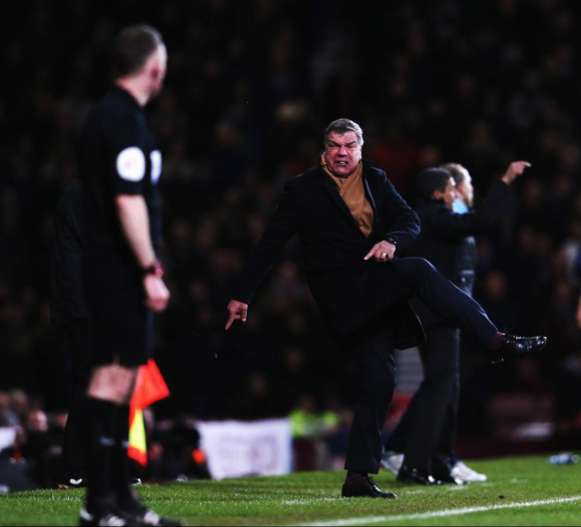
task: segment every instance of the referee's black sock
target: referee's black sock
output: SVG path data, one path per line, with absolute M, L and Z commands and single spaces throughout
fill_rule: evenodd
M 87 461 L 87 474 L 88 478 L 87 485 L 86 501 L 87 509 L 93 514 L 99 514 L 112 510 L 115 505 L 112 484 L 112 468 L 115 439 L 115 428 L 119 406 L 109 401 L 87 397 L 86 408 L 90 416 L 90 423 L 86 428 L 86 434 L 84 443 L 89 453 Z
M 125 405 L 119 407 L 116 424 L 115 437 L 115 444 L 113 458 L 113 478 L 115 494 L 117 502 L 121 509 L 126 510 L 131 510 L 139 505 L 137 494 L 131 487 L 131 478 L 128 454 L 129 424 L 129 406 Z

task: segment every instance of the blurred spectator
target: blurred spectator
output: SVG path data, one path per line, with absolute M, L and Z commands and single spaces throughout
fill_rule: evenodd
M 22 456 L 27 462 L 31 476 L 38 486 L 46 488 L 55 488 L 59 482 L 64 481 L 64 470 L 62 454 L 64 431 L 63 423 L 55 422 L 50 423 L 47 415 L 42 409 L 31 409 L 27 416 L 25 428 L 26 440 L 21 450 Z

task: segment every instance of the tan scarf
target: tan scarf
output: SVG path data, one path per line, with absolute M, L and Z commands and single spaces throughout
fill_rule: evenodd
M 363 169 L 361 161 L 357 166 L 354 172 L 349 177 L 339 177 L 333 174 L 328 168 L 324 158 L 324 153 L 321 156 L 321 165 L 324 171 L 335 183 L 338 189 L 340 195 L 346 204 L 364 236 L 368 237 L 372 230 L 374 214 L 373 209 L 366 198 L 363 183 Z

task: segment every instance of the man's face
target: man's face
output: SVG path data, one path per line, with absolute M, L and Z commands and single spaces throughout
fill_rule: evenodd
M 471 177 L 468 171 L 464 168 L 464 176 L 462 181 L 458 184 L 456 188 L 458 195 L 464 202 L 468 207 L 473 207 L 474 191 Z
M 167 52 L 164 45 L 160 45 L 152 55 L 148 61 L 151 92 L 152 96 L 158 95 L 161 92 L 167 69 Z
M 326 166 L 334 175 L 341 177 L 347 177 L 353 173 L 361 159 L 362 149 L 355 132 L 350 131 L 342 134 L 334 132 L 329 133 L 326 140 L 324 155 Z
M 447 208 L 452 209 L 453 203 L 458 196 L 454 179 L 450 177 L 444 189 L 440 191 L 441 190 L 434 191 L 433 196 L 435 199 L 443 201 L 447 207 Z

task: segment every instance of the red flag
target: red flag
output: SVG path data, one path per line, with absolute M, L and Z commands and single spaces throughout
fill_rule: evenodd
M 129 434 L 129 443 L 128 456 L 143 465 L 147 465 L 147 453 L 145 429 L 143 419 L 143 410 L 157 401 L 167 397 L 170 393 L 169 389 L 163 378 L 163 377 L 154 360 L 150 359 L 146 364 L 139 367 L 137 377 L 135 389 L 130 403 L 129 424 L 130 429 Z

